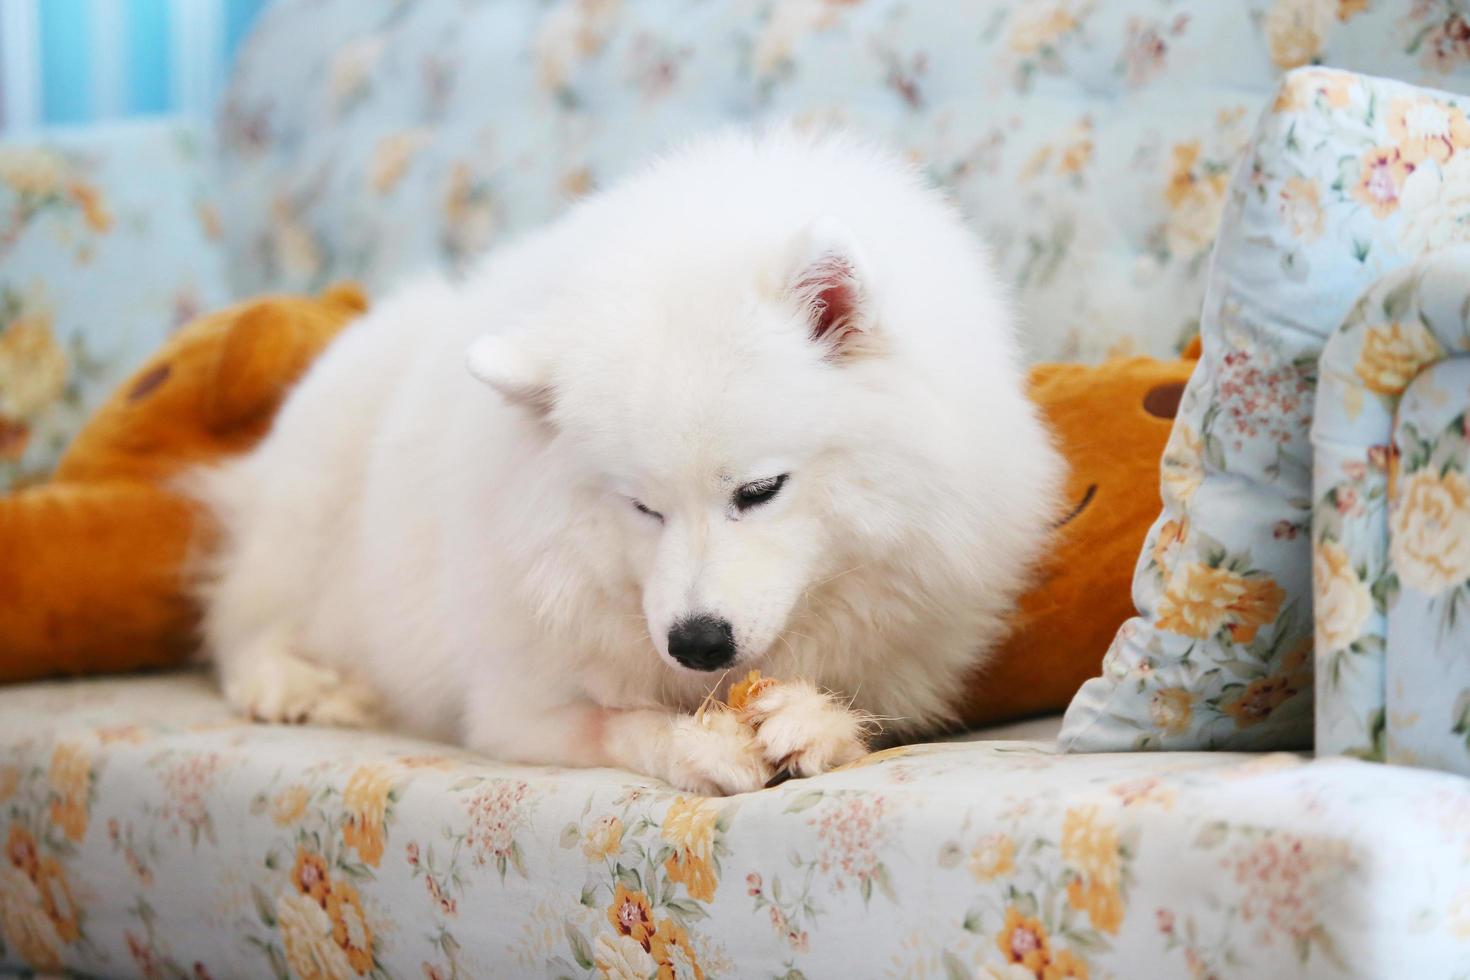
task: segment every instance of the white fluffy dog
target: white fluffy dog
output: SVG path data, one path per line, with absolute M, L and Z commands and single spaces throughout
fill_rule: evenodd
M 1051 524 L 1060 460 L 1024 391 L 1010 312 L 982 248 L 944 199 L 897 159 L 846 136 L 808 137 L 782 128 L 764 135 L 724 134 L 693 145 L 579 205 L 557 223 L 493 254 L 462 283 L 424 279 L 388 297 L 338 338 L 289 397 L 267 439 L 251 454 L 196 481 L 224 534 L 207 592 L 206 638 L 228 700 L 262 720 L 360 724 L 379 720 L 424 736 L 454 739 L 507 761 L 628 768 L 703 794 L 756 790 L 781 769 L 810 776 L 862 754 L 864 712 L 909 735 L 949 721 L 962 678 L 994 642 Z M 703 699 L 753 668 L 789 682 L 761 695 L 755 732 L 721 712 L 692 713 Z

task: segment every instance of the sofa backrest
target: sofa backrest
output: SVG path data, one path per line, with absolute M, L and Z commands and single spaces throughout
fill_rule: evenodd
M 998 264 L 1017 289 L 1034 358 L 1093 359 L 1122 350 L 1164 354 L 1190 337 L 1198 317 L 1203 276 L 1228 178 L 1260 108 L 1285 69 L 1312 61 L 1470 92 L 1470 23 L 1450 0 L 946 0 L 942 4 L 913 0 L 554 0 L 550 2 L 407 3 L 400 0 L 283 0 L 268 11 L 245 46 L 221 115 L 225 224 L 237 292 L 310 287 L 347 275 L 378 289 L 424 265 L 458 263 L 506 236 L 536 226 L 672 140 L 724 123 L 784 116 L 852 124 L 901 147 L 944 184 L 993 243 Z

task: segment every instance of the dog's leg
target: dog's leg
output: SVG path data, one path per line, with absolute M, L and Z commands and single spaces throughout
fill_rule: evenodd
M 217 659 L 224 696 L 233 707 L 257 721 L 359 727 L 371 725 L 377 717 L 377 698 L 369 688 L 344 677 L 335 670 L 318 665 L 297 654 L 287 631 L 275 629 L 261 632 L 253 640 Z
M 776 771 L 787 771 L 796 776 L 805 777 L 817 775 L 856 760 L 867 753 L 866 737 L 870 722 L 867 717 L 849 708 L 836 698 L 803 681 L 787 681 L 772 686 L 755 697 L 742 714 L 756 730 L 756 740 L 767 763 Z
M 699 716 L 649 709 L 608 709 L 584 700 L 547 711 L 470 715 L 465 742 L 469 747 L 508 761 L 584 767 L 602 766 L 626 769 L 663 780 L 683 790 L 713 797 L 760 789 L 774 774 L 750 730 L 728 710 L 710 710 Z

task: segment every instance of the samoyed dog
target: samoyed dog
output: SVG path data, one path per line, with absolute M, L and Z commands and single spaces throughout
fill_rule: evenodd
M 198 477 L 197 490 L 221 531 L 206 590 L 205 638 L 227 700 L 261 721 L 384 725 L 524 763 L 623 767 L 711 796 L 758 789 L 776 774 L 813 775 L 861 756 L 869 719 L 909 737 L 951 722 L 963 679 L 995 644 L 1053 521 L 1061 463 L 1024 389 L 1012 314 L 982 247 L 947 201 L 901 160 L 854 137 L 778 130 L 721 134 L 691 145 L 580 204 L 554 224 L 492 254 L 464 280 L 421 279 L 388 296 L 336 339 L 289 396 L 268 436 L 250 455 Z M 784 682 L 761 693 L 743 725 L 730 711 L 696 710 L 753 668 Z

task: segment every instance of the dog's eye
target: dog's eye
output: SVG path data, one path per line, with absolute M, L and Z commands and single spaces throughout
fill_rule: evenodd
M 768 502 L 778 494 L 787 480 L 789 474 L 783 474 L 778 476 L 752 482 L 739 487 L 734 496 L 734 506 L 741 512 Z
M 660 522 L 664 519 L 662 514 L 649 508 L 639 501 L 635 499 L 629 499 L 636 510 Z

